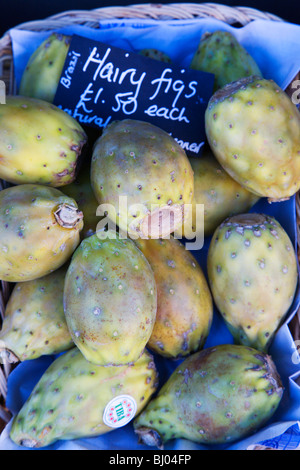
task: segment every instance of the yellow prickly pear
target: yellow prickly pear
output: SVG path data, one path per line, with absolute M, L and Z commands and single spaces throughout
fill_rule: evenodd
M 283 393 L 282 382 L 271 357 L 252 348 L 240 345 L 224 344 L 202 350 L 189 356 L 179 365 L 159 391 L 156 397 L 152 398 L 147 406 L 134 421 L 134 427 L 140 441 L 147 445 L 163 448 L 165 442 L 177 438 L 182 438 L 207 445 L 228 444 L 244 437 L 256 431 L 266 423 L 274 414 L 281 400 Z
M 83 216 L 76 203 L 73 199 L 66 196 L 58 189 L 41 185 L 25 184 L 7 188 L 0 192 L 0 280 L 15 282 L 21 282 L 39 278 L 61 267 L 71 256 L 80 241 L 80 231 L 83 226 Z
M 197 235 L 204 233 L 204 237 L 212 234 L 219 224 L 227 217 L 236 214 L 248 211 L 259 199 L 259 197 L 246 189 L 238 183 L 223 169 L 214 156 L 210 148 L 204 148 L 201 158 L 191 157 L 189 159 L 194 172 L 194 195 L 191 214 L 192 220 L 192 224 L 186 223 L 182 228 L 182 232 L 185 237 L 189 239 Z M 197 227 L 197 215 L 196 210 L 197 204 L 202 204 L 204 212 L 204 228 L 201 224 Z
M 31 359 L 35 359 L 43 355 L 55 354 L 69 349 L 74 346 L 65 319 L 63 307 L 63 292 L 66 269 L 66 265 L 52 273 L 35 280 L 15 284 L 5 310 L 5 314 L 0 334 L 0 344 L 1 356 L 15 361 L 23 361 Z
M 189 161 L 185 152 L 175 140 L 165 131 L 149 123 L 135 120 L 126 119 L 122 121 L 115 121 L 108 126 L 95 144 L 91 164 L 91 182 L 98 204 L 109 204 L 114 211 L 108 211 L 108 216 L 125 232 L 132 238 L 161 238 L 168 235 L 181 226 L 183 218 L 184 206 L 192 203 L 194 184 L 193 172 Z
M 11 439 L 18 445 L 29 448 L 37 448 L 46 447 L 59 440 L 65 440 L 102 435 L 126 424 L 145 407 L 156 389 L 158 380 L 157 371 L 152 357 L 147 351 L 131 366 L 109 367 L 99 367 L 88 362 L 76 347 L 56 359 L 44 373 L 20 411 L 14 418 L 10 433 Z
M 203 34 L 200 41 L 196 52 L 192 60 L 190 68 L 212 73 L 215 75 L 214 91 L 236 80 L 253 75 L 263 76 L 257 64 L 253 58 L 247 51 L 230 32 L 218 30 L 214 32 L 207 32 Z
M 293 301 L 298 280 L 297 259 L 293 245 L 287 233 L 274 217 L 262 214 L 246 213 L 227 218 L 215 231 L 209 247 L 207 261 L 208 277 L 214 300 L 230 331 L 238 343 L 247 345 L 263 351 L 267 351 L 272 340 Z
M 140 357 L 150 337 L 156 317 L 157 299 L 157 291 L 153 272 L 146 258 L 131 239 L 121 239 L 116 232 L 109 231 L 104 233 L 98 232 L 83 240 L 75 252 L 70 263 L 66 276 L 64 290 L 64 310 L 69 330 L 74 342 L 88 361 L 100 365 L 119 365 L 132 363 Z
M 19 90 L 20 95 L 41 99 L 52 103 L 54 98 L 65 60 L 68 54 L 71 38 L 70 36 L 54 32 L 40 44 L 31 56 L 22 75 Z
M 231 83 L 220 89 L 210 98 L 205 114 L 205 121 L 206 133 L 211 149 L 221 165 L 230 175 L 234 179 L 248 190 L 261 197 L 267 197 L 270 202 L 287 199 L 296 193 L 300 186 L 300 112 L 287 95 L 274 81 L 252 76 Z
M 170 237 L 169 239 L 159 240 L 139 239 L 135 242 L 149 262 L 154 273 L 157 289 L 157 314 L 153 330 L 147 345 L 150 349 L 163 356 L 175 359 L 185 356 L 203 347 L 211 327 L 213 312 L 212 299 L 207 282 L 201 268 L 191 253 L 185 249 L 184 245 L 177 239 Z
M 7 96 L 5 105 L 0 107 L 0 177 L 9 182 L 15 184 L 33 183 L 59 187 L 70 183 L 74 180 L 78 159 L 87 140 L 86 133 L 73 117 L 57 107 L 45 101 L 23 96 Z

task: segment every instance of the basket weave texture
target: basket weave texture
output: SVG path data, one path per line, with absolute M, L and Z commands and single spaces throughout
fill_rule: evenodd
M 185 20 L 207 18 L 214 18 L 230 25 L 244 26 L 254 20 L 285 21 L 281 18 L 271 13 L 247 7 L 233 7 L 216 3 L 173 3 L 168 4 L 137 4 L 120 7 L 116 6 L 99 8 L 91 10 L 71 10 L 53 15 L 44 19 L 24 23 L 14 26 L 16 28 L 28 31 L 42 32 L 74 25 L 80 25 L 97 29 L 101 21 L 105 19 L 152 19 L 161 21 L 168 20 Z M 16 84 L 14 75 L 12 46 L 9 29 L 0 40 L 0 79 L 5 82 L 7 94 L 16 94 Z M 16 364 L 5 363 L 0 365 L 0 433 L 12 416 L 5 406 L 7 391 L 7 377 Z M 2 323 L 6 305 L 12 289 L 12 285 L 0 280 L 0 328 Z M 300 339 L 300 313 L 298 312 L 291 324 L 293 339 Z M 300 222 L 300 197 L 299 192 L 296 196 L 297 224 L 297 231 L 299 232 Z M 8 186 L 6 182 L 0 179 L 0 190 Z M 298 258 L 300 250 L 298 245 Z

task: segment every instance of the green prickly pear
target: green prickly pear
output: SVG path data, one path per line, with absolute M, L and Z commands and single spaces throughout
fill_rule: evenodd
M 225 220 L 215 231 L 208 251 L 207 266 L 209 282 L 216 305 L 236 341 L 263 351 L 267 351 L 275 333 L 283 320 L 293 300 L 298 279 L 297 262 L 295 251 L 289 236 L 278 222 L 272 216 L 250 213 L 231 217 Z
M 275 365 L 271 357 L 252 348 L 239 345 L 224 344 L 202 350 L 189 356 L 178 366 L 157 394 L 134 421 L 134 427 L 140 441 L 147 445 L 163 448 L 165 442 L 175 438 L 184 438 L 204 445 L 219 444 L 227 444 L 245 437 L 260 428 L 272 417 L 280 402 L 283 394 L 283 386 Z
M 156 389 L 158 378 L 156 369 L 152 356 L 146 351 L 132 366 L 110 367 L 98 367 L 88 362 L 76 347 L 56 359 L 44 373 L 27 400 L 13 421 L 10 433 L 11 439 L 18 445 L 29 448 L 47 447 L 58 440 L 65 440 L 102 435 L 128 423 L 134 416 L 140 412 L 147 403 Z M 107 412 L 108 407 L 111 411 Z
M 156 317 L 157 299 L 156 285 L 153 272 L 147 260 L 131 239 L 123 239 L 115 232 L 97 233 L 83 240 L 73 256 L 66 275 L 64 290 L 64 307 L 66 320 L 73 340 L 87 360 L 98 365 L 120 365 L 132 363 L 137 360 L 142 353 L 150 337 Z
M 41 99 L 51 103 L 53 102 L 61 74 L 65 60 L 68 54 L 71 38 L 70 36 L 54 32 L 40 44 L 30 57 L 20 81 L 19 94 L 25 96 Z
M 74 180 L 77 163 L 87 139 L 86 133 L 75 119 L 59 108 L 45 101 L 23 96 L 7 96 L 5 106 L 0 106 L 0 177 L 13 184 L 34 183 L 59 187 L 70 183 Z
M 212 234 L 219 224 L 227 217 L 236 214 L 248 211 L 259 199 L 259 197 L 250 192 L 234 180 L 222 167 L 218 162 L 209 148 L 205 148 L 200 158 L 194 157 L 189 157 L 190 162 L 194 172 L 194 197 L 192 205 L 192 225 L 188 224 L 182 228 L 183 235 L 187 238 L 193 238 L 197 233 L 200 234 L 203 229 L 202 225 L 197 228 L 196 209 L 196 204 L 204 204 L 204 236 L 208 236 Z
M 167 63 L 171 63 L 172 62 L 169 56 L 164 52 L 158 49 L 154 48 L 144 48 L 139 51 L 139 55 L 140 54 L 143 56 L 153 59 L 163 62 Z
M 75 181 L 69 185 L 63 187 L 62 189 L 63 193 L 75 200 L 83 213 L 84 219 L 84 226 L 80 234 L 82 239 L 87 237 L 95 233 L 98 224 L 102 217 L 96 215 L 98 206 L 98 203 L 93 192 L 90 180 L 90 165 L 85 165 L 80 171 L 77 176 Z
M 174 359 L 185 356 L 202 348 L 210 331 L 213 313 L 212 298 L 207 282 L 202 270 L 196 260 L 180 241 L 172 237 L 168 239 L 161 240 L 147 239 L 139 239 L 135 242 L 149 262 L 154 273 L 157 289 L 157 314 L 152 333 L 147 345 L 152 350 L 162 356 Z
M 38 278 L 46 275 L 62 266 L 71 256 L 80 241 L 80 231 L 83 226 L 83 216 L 74 200 L 64 195 L 59 189 L 41 185 L 25 184 L 10 187 L 0 191 L 0 279 L 9 282 L 23 282 Z
M 113 210 L 108 212 L 108 217 L 118 224 L 121 230 L 127 232 L 131 238 L 161 238 L 168 235 L 181 226 L 183 215 L 183 208 L 185 204 L 191 204 L 194 186 L 193 171 L 185 152 L 175 140 L 166 132 L 150 123 L 128 119 L 121 121 L 115 121 L 106 128 L 94 147 L 91 166 L 91 182 L 98 204 L 110 204 Z M 120 198 L 126 198 L 124 205 Z
M 248 190 L 259 196 L 268 198 L 269 202 L 287 199 L 296 193 L 300 186 L 300 114 L 296 106 L 287 95 L 274 81 L 253 77 L 248 77 L 232 83 L 217 91 L 210 99 L 205 115 L 205 124 L 207 137 L 212 150 L 219 162 L 229 174 L 233 178 Z
M 74 346 L 65 319 L 63 307 L 63 289 L 66 269 L 65 265 L 63 267 L 41 278 L 35 280 L 19 283 L 14 286 L 5 310 L 5 314 L 0 333 L 0 346 L 1 356 L 8 358 L 9 361 L 23 361 L 31 359 L 35 359 L 43 355 L 55 354 L 69 349 Z
M 236 80 L 253 75 L 262 76 L 260 69 L 254 59 L 232 34 L 226 31 L 217 31 L 213 32 L 207 32 L 203 34 L 200 41 L 196 52 L 193 57 L 190 68 L 215 74 L 214 91 Z

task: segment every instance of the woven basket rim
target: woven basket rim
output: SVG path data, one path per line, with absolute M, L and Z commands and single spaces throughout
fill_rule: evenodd
M 275 14 L 250 7 L 238 6 L 230 6 L 220 3 L 207 2 L 201 3 L 186 3 L 171 3 L 161 4 L 157 3 L 141 4 L 130 4 L 126 6 L 121 6 L 101 7 L 88 10 L 81 9 L 67 10 L 47 17 L 39 20 L 24 22 L 13 27 L 15 28 L 32 30 L 36 31 L 50 29 L 55 25 L 62 24 L 88 24 L 92 27 L 96 27 L 97 22 L 101 19 L 123 18 L 164 20 L 173 19 L 185 19 L 214 17 L 230 24 L 234 22 L 244 25 L 256 19 L 262 19 L 276 21 L 286 21 Z M 11 31 L 9 30 L 2 36 L 4 37 Z
M 219 3 L 170 3 L 166 4 L 150 3 L 148 4 L 130 4 L 126 6 L 120 6 L 102 7 L 89 10 L 69 10 L 49 16 L 43 19 L 26 22 L 18 24 L 14 28 L 36 32 L 57 29 L 74 24 L 88 26 L 92 28 L 97 28 L 101 19 L 150 19 L 162 21 L 174 19 L 185 20 L 207 18 L 214 18 L 229 24 L 239 24 L 243 26 L 255 20 L 286 21 L 276 15 L 253 8 L 240 6 L 230 6 Z M 9 93 L 15 94 L 16 86 L 13 77 L 13 54 L 9 28 L 0 39 L 0 78 L 6 74 L 9 81 Z M 9 364 L 2 364 L 0 368 L 0 433 L 11 418 L 11 414 L 5 406 L 7 387 L 7 378 L 15 365 Z M 11 291 L 8 283 L 0 280 L 0 325 L 4 314 L 4 310 Z M 300 319 L 298 314 L 295 329 L 300 338 Z M 300 197 L 297 193 L 297 215 L 300 219 Z M 300 241 L 300 227 L 297 223 L 298 237 L 298 244 Z M 0 179 L 0 190 L 5 187 Z
M 272 13 L 261 11 L 252 7 L 236 6 L 230 6 L 219 3 L 206 2 L 200 3 L 187 3 L 174 3 L 158 4 L 160 3 L 131 4 L 124 6 L 101 7 L 88 10 L 79 9 L 77 10 L 67 10 L 47 17 L 43 19 L 21 23 L 6 31 L 0 39 L 0 73 L 7 85 L 7 92 L 10 94 L 16 94 L 16 84 L 14 79 L 13 66 L 13 54 L 10 33 L 11 29 L 17 29 L 38 32 L 58 29 L 72 25 L 82 25 L 97 29 L 100 25 L 100 21 L 106 19 L 150 19 L 162 21 L 167 20 L 184 20 L 208 18 L 214 18 L 229 24 L 239 24 L 243 26 L 257 19 L 284 22 L 285 20 Z

